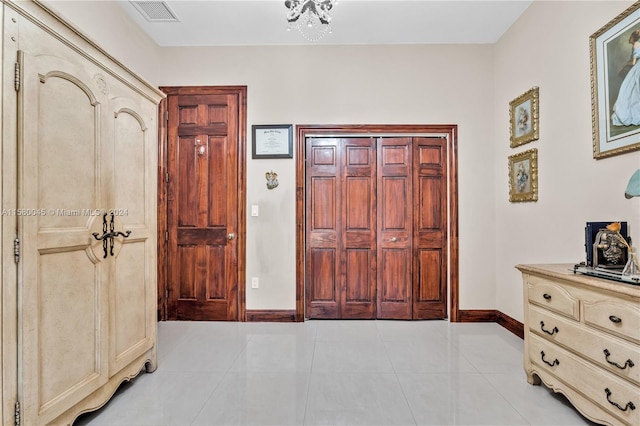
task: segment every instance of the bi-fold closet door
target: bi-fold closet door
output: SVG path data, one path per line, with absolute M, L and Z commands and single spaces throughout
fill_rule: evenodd
M 306 316 L 310 318 L 370 318 L 403 319 L 446 318 L 446 266 L 447 250 L 446 227 L 446 141 L 439 137 L 313 137 L 306 140 L 306 254 L 305 258 Z
M 115 390 L 121 378 L 92 402 L 85 401 L 117 374 L 134 376 L 146 362 L 149 369 L 155 369 L 156 255 L 156 103 L 135 92 L 124 82 L 80 55 L 73 55 L 69 48 L 38 32 L 42 48 L 18 52 L 20 86 L 17 96 L 18 137 L 17 206 L 23 214 L 17 218 L 17 233 L 21 247 L 18 269 L 18 369 L 17 390 L 24 424 L 57 423 L 61 414 L 71 419 L 83 409 L 99 407 Z M 74 413 L 72 408 L 84 400 L 84 404 Z

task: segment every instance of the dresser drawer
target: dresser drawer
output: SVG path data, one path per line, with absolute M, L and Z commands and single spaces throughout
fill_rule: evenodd
M 535 366 L 534 370 L 548 373 L 569 384 L 587 398 L 593 401 L 608 413 L 616 417 L 626 425 L 640 425 L 640 388 L 628 382 L 586 362 L 577 356 L 542 338 L 529 332 L 529 348 L 528 355 Z
M 528 289 L 528 299 L 530 303 L 540 306 L 552 311 L 579 321 L 579 303 L 578 299 L 574 297 L 566 290 L 553 282 L 537 276 L 530 276 L 527 281 Z
M 584 322 L 589 325 L 622 337 L 640 344 L 640 307 L 621 301 L 605 300 L 595 302 L 583 301 L 583 308 Z
M 584 325 L 549 312 L 543 309 L 533 306 L 529 306 L 529 329 L 544 338 L 568 348 L 586 357 L 607 370 L 640 385 L 640 345 L 635 345 L 622 339 L 607 335 L 589 328 Z

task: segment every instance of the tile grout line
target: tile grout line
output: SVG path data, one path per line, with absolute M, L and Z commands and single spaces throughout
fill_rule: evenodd
M 306 394 L 304 406 L 304 412 L 302 421 L 302 425 L 305 425 L 307 420 L 307 413 L 309 402 L 309 398 L 312 378 L 313 368 L 316 352 L 316 345 L 319 326 L 319 323 L 316 323 L 314 327 L 315 327 L 315 331 L 313 339 L 313 345 L 311 361 L 308 374 L 308 378 Z
M 388 360 L 393 370 L 394 375 L 399 387 L 405 402 L 413 420 L 415 426 L 417 425 L 417 421 L 414 413 L 410 403 L 406 395 L 404 388 L 401 383 L 395 366 L 389 354 L 387 343 L 383 338 L 378 326 L 379 322 L 376 322 L 376 329 L 379 337 L 383 344 L 384 349 Z
M 214 388 L 200 408 L 197 413 L 194 417 L 190 425 L 194 425 L 196 421 L 206 406 L 225 379 L 231 371 L 231 369 L 235 364 L 242 354 L 246 350 L 248 343 L 247 341 L 243 339 L 243 344 L 241 347 L 241 349 L 233 360 L 229 364 L 229 365 L 220 379 L 218 383 Z M 244 330 L 242 330 L 242 323 L 237 323 L 239 324 L 237 332 L 240 336 L 244 336 Z

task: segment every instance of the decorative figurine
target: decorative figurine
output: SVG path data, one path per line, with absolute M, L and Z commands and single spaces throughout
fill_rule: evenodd
M 266 184 L 268 189 L 271 190 L 275 188 L 279 185 L 279 183 L 277 179 L 278 175 L 272 170 L 272 171 L 265 173 L 265 175 L 267 182 Z

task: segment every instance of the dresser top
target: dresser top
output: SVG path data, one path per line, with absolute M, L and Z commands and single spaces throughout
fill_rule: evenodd
M 640 286 L 581 274 L 573 272 L 574 264 L 520 264 L 515 267 L 523 273 L 562 280 L 579 285 L 597 288 L 627 295 L 640 299 Z

